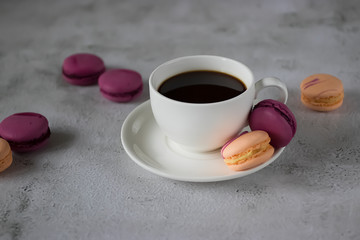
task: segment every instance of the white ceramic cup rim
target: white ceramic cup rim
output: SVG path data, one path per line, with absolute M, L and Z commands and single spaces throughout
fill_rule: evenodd
M 200 107 L 217 105 L 218 104 L 223 104 L 232 101 L 237 101 L 238 98 L 244 97 L 249 90 L 254 87 L 254 77 L 252 72 L 249 67 L 242 63 L 238 61 L 228 58 L 220 56 L 212 55 L 193 55 L 189 56 L 185 56 L 173 59 L 166 62 L 160 65 L 156 68 L 153 71 L 150 75 L 149 80 L 149 86 L 153 92 L 155 94 L 162 99 L 169 101 L 173 104 L 187 105 L 195 107 L 198 106 Z M 209 103 L 193 103 L 178 101 L 167 97 L 162 94 L 158 91 L 158 87 L 155 87 L 154 78 L 155 74 L 162 69 L 168 65 L 171 65 L 177 62 L 191 60 L 195 59 L 211 59 L 215 61 L 226 61 L 238 65 L 242 68 L 242 72 L 246 71 L 246 75 L 248 75 L 248 79 L 244 80 L 245 79 L 240 78 L 234 74 L 228 73 L 225 69 L 224 71 L 216 70 L 216 71 L 231 75 L 240 80 L 245 84 L 246 90 L 242 93 L 238 95 L 227 100 Z M 205 68 L 195 68 L 191 70 L 179 71 L 170 75 L 161 82 L 163 82 L 173 76 L 187 71 L 207 70 L 214 71 L 214 69 L 209 67 L 209 68 L 203 67 Z

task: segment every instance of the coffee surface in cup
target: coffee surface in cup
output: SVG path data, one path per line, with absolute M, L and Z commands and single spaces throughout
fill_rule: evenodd
M 245 84 L 239 79 L 233 76 L 220 72 L 204 70 L 199 70 L 197 71 L 191 71 L 178 74 L 167 79 L 162 83 L 158 89 L 159 92 L 163 95 L 174 100 L 190 103 L 212 103 L 227 100 L 243 93 L 246 89 Z

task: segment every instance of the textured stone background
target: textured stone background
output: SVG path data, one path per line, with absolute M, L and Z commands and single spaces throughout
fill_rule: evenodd
M 219 239 L 360 239 L 360 207 L 360 95 L 360 1 L 302 1 L 288 0 L 268 1 L 264 0 L 226 1 L 208 0 L 148 1 L 84 0 L 74 1 L 18 0 L 1 0 L 0 8 L 0 120 L 15 112 L 32 111 L 41 113 L 48 118 L 53 133 L 48 147 L 35 153 L 14 154 L 14 164 L 6 171 L 0 174 L 0 239 Z M 123 121 L 134 108 L 149 98 L 147 83 L 149 74 L 157 65 L 176 57 L 195 54 L 213 54 L 229 57 L 243 62 L 253 69 L 257 79 L 267 76 L 277 76 L 287 83 L 290 94 L 288 104 L 298 119 L 298 133 L 278 160 L 255 174 L 234 180 L 214 183 L 184 183 L 161 178 L 144 170 L 131 161 L 121 145 L 120 132 Z M 112 103 L 101 97 L 97 86 L 77 87 L 68 84 L 61 79 L 61 65 L 64 58 L 75 52 L 92 52 L 102 57 L 108 67 L 123 67 L 135 69 L 142 74 L 145 86 L 143 95 L 134 102 L 123 104 Z M 329 73 L 343 79 L 345 91 L 344 105 L 336 111 L 329 113 L 312 112 L 301 105 L 299 84 L 306 76 L 319 72 Z

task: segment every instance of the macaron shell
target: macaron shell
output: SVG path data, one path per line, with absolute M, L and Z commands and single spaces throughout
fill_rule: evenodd
M 270 143 L 273 147 L 278 148 L 283 147 L 289 144 L 296 132 L 297 125 L 295 117 L 288 107 L 284 104 L 280 102 L 273 100 L 264 100 L 256 105 L 250 114 L 249 119 L 249 125 L 252 130 L 261 130 L 266 131 L 269 135 L 271 139 Z
M 2 137 L 8 141 L 21 141 L 21 142 L 34 140 L 32 139 L 38 138 L 42 135 L 47 132 L 48 128 L 48 120 L 42 115 L 37 113 L 27 112 L 22 113 L 17 113 L 10 116 L 4 119 L 0 124 L 0 133 L 1 137 Z
M 66 74 L 81 77 L 88 76 L 103 71 L 105 67 L 104 64 L 103 60 L 99 57 L 93 54 L 85 53 L 79 53 L 68 56 L 64 61 L 63 64 L 63 69 Z
M 36 150 L 43 146 L 47 142 L 50 135 L 50 131 L 47 119 L 42 115 L 37 113 L 29 112 L 22 113 L 17 113 L 10 116 L 4 119 L 0 124 L 0 136 L 8 141 L 13 151 L 23 152 Z
M 254 131 L 247 133 L 240 136 L 235 139 L 231 142 L 227 144 L 225 148 L 222 149 L 222 154 L 223 158 L 228 158 L 246 151 L 251 148 L 269 139 L 269 134 L 264 131 Z
M 99 87 L 101 92 L 104 97 L 112 101 L 119 102 L 127 102 L 139 96 L 142 92 L 143 88 L 143 84 L 141 75 L 137 72 L 132 70 L 126 69 L 114 69 L 106 72 L 101 75 L 99 79 Z
M 63 78 L 69 83 L 73 85 L 82 86 L 86 86 L 93 85 L 97 83 L 98 79 L 102 72 L 95 75 L 88 77 L 83 77 L 73 78 L 69 77 L 64 74 L 63 73 Z
M 35 151 L 44 147 L 49 141 L 49 137 L 48 137 L 40 141 L 38 141 L 34 140 L 34 142 L 30 144 L 27 144 L 23 146 L 13 147 L 13 150 L 20 153 Z
M 297 126 L 296 118 L 295 117 L 291 110 L 287 107 L 287 105 L 281 102 L 271 99 L 265 99 L 257 104 L 253 109 L 254 110 L 261 107 L 264 108 L 269 108 L 273 109 L 277 112 L 290 124 L 292 131 L 292 136 L 294 136 L 296 132 Z
M 99 77 L 105 70 L 105 66 L 103 60 L 99 57 L 93 54 L 85 53 L 79 53 L 68 56 L 65 60 L 64 59 L 62 68 L 63 74 L 64 79 L 71 84 L 76 85 L 83 85 L 81 86 L 89 85 L 97 83 Z
M 316 104 L 316 105 L 311 103 L 306 99 L 303 98 L 303 95 L 301 98 L 301 102 L 307 107 L 310 109 L 321 112 L 327 112 L 335 110 L 341 107 L 343 103 L 343 99 L 335 104 L 330 105 Z
M 11 165 L 13 160 L 12 158 L 12 154 L 11 149 L 9 143 L 5 140 L 1 138 L 0 139 L 0 172 L 4 171 L 6 169 Z
M 344 92 L 343 85 L 341 80 L 329 74 L 314 74 L 304 79 L 300 85 L 301 93 L 301 100 L 303 104 L 311 109 L 318 111 L 330 111 L 334 110 L 338 108 L 342 105 L 344 96 Z
M 267 150 L 260 155 L 254 158 L 251 158 L 245 161 L 238 164 L 232 165 L 227 165 L 229 168 L 235 171 L 242 171 L 250 169 L 258 166 L 264 163 L 270 159 L 274 153 L 274 149 L 271 145 Z
M 238 135 L 237 136 L 232 138 L 225 143 L 221 149 L 221 154 L 223 158 L 224 158 L 224 157 L 223 153 L 225 149 L 226 149 L 229 144 L 230 144 L 239 137 L 249 132 L 247 131 L 243 131 L 245 132 L 242 132 Z
M 142 87 L 138 89 L 138 90 L 131 93 L 117 95 L 113 95 L 107 94 L 103 92 L 100 93 L 107 99 L 114 102 L 129 102 L 141 95 L 142 91 Z

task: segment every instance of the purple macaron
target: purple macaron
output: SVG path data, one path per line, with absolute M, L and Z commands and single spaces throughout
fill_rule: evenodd
M 50 129 L 48 124 L 48 120 L 42 115 L 37 113 L 29 112 L 24 112 L 22 113 L 18 113 L 11 115 L 3 120 L 0 124 L 0 134 L 1 138 L 7 140 L 10 145 L 11 149 L 16 152 L 24 152 L 33 151 L 38 149 L 42 147 L 48 142 L 50 135 Z
M 102 95 L 106 98 L 112 101 L 117 102 L 128 102 L 139 96 L 142 92 L 143 88 L 143 84 L 141 75 L 137 72 L 132 70 L 126 69 L 113 69 L 108 71 L 107 71 L 100 76 L 98 84 Z
M 70 84 L 83 86 L 96 84 L 100 75 L 105 71 L 105 66 L 103 60 L 99 57 L 93 54 L 85 53 L 78 53 L 67 57 L 63 62 L 62 71 L 64 79 Z
M 262 101 L 255 105 L 251 112 L 249 116 L 249 125 L 252 130 L 261 130 L 266 131 L 269 135 L 271 139 L 270 143 L 273 147 L 278 148 L 286 146 L 291 140 L 294 136 L 296 131 L 297 125 L 296 120 L 294 115 L 286 105 L 280 102 L 275 100 L 268 99 Z

